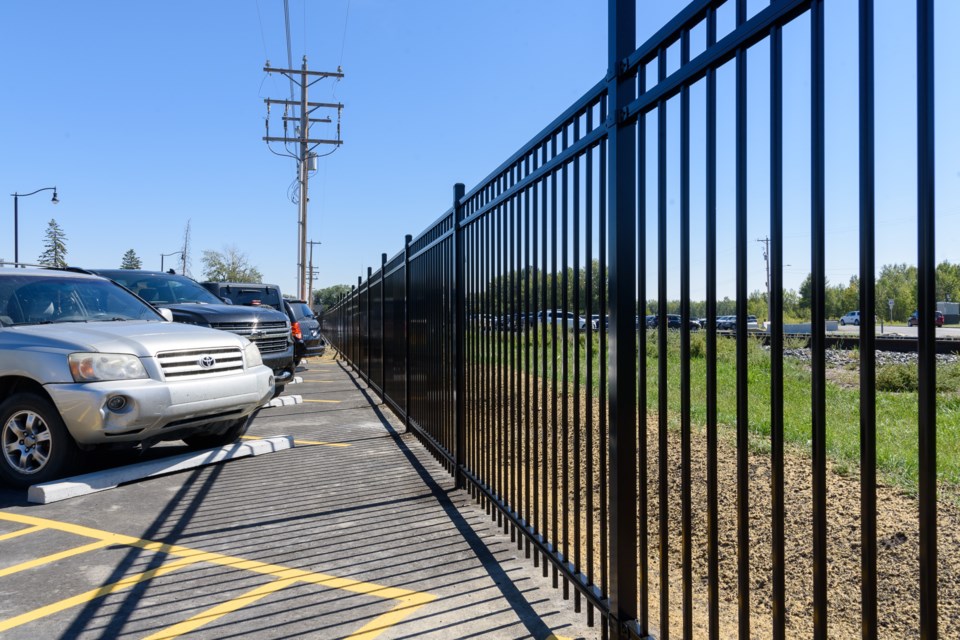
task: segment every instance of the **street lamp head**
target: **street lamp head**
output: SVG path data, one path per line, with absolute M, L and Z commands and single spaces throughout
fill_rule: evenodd
M 60 202 L 59 201 L 57 193 L 56 188 L 54 188 L 53 194 L 51 202 L 54 204 L 58 204 Z

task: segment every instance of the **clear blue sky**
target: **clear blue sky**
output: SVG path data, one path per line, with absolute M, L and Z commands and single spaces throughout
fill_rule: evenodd
M 0 52 L 6 64 L 4 98 L 0 103 L 0 187 L 7 194 L 57 185 L 61 202 L 54 207 L 47 192 L 20 200 L 20 257 L 25 261 L 37 260 L 48 221 L 54 217 L 67 234 L 70 265 L 114 268 L 128 249 L 134 249 L 148 268 L 160 268 L 160 254 L 179 250 L 188 220 L 192 229 L 191 271 L 200 279 L 202 250 L 237 246 L 269 281 L 295 292 L 297 209 L 286 196 L 296 172 L 293 161 L 272 155 L 262 141 L 265 97 L 288 98 L 286 79 L 261 72 L 265 60 L 286 67 L 283 0 L 248 0 L 78 3 L 65 0 L 13 0 L 0 3 Z M 341 149 L 323 160 L 311 184 L 309 237 L 324 243 L 315 249 L 316 287 L 350 282 L 402 247 L 404 233 L 417 234 L 450 206 L 455 181 L 471 188 L 604 75 L 606 68 L 606 3 L 563 0 L 456 2 L 433 0 L 289 0 L 293 65 L 306 53 L 311 69 L 345 71 L 342 82 L 322 81 L 311 90 L 311 100 L 344 102 Z M 878 263 L 916 262 L 915 185 L 914 9 L 902 0 L 880 0 L 877 5 L 878 173 Z M 828 275 L 832 283 L 846 282 L 857 270 L 856 175 L 856 20 L 853 1 L 827 1 L 828 119 Z M 807 21 L 803 17 L 786 30 L 787 176 L 786 285 L 795 289 L 809 270 L 809 135 Z M 937 2 L 938 260 L 960 261 L 956 244 L 960 212 L 960 90 L 955 79 L 960 53 L 954 29 L 960 22 L 960 2 Z M 766 47 L 762 44 L 751 52 L 749 290 L 764 287 L 764 266 L 757 238 L 767 235 Z M 721 167 L 721 295 L 733 295 L 732 154 L 732 72 L 721 71 Z M 686 2 L 640 0 L 638 38 L 642 43 Z M 13 202 L 0 206 L 0 257 L 13 260 Z M 694 171 L 694 259 L 702 255 L 702 178 Z M 671 154 L 670 212 L 679 212 L 675 156 Z M 702 163 L 702 125 L 694 125 L 693 161 Z M 694 297 L 702 296 L 702 263 L 694 262 Z M 699 122 L 702 89 L 694 87 L 694 121 Z M 318 124 L 312 135 L 333 137 Z M 670 241 L 676 248 L 677 228 L 670 225 Z M 767 4 L 752 0 L 750 14 Z M 733 13 L 721 13 L 721 31 Z M 679 110 L 670 104 L 671 123 Z

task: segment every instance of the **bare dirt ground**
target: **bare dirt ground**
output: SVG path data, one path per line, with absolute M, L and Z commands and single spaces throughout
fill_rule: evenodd
M 917 498 L 898 488 L 881 484 L 877 487 L 878 575 L 878 612 L 881 634 L 907 638 L 919 637 L 919 534 Z M 827 489 L 828 547 L 828 633 L 831 638 L 861 638 L 860 483 L 856 470 L 846 475 L 834 472 L 828 464 Z M 813 636 L 813 550 L 811 462 L 808 451 L 799 448 L 787 448 L 784 465 L 785 496 L 786 620 L 788 638 L 804 638 Z M 570 536 L 565 548 L 561 534 L 548 523 L 540 528 L 560 549 L 580 547 L 580 556 L 586 558 L 585 531 L 594 530 L 594 580 L 599 581 L 599 529 L 601 473 L 598 404 L 592 406 L 592 453 L 586 450 L 587 415 L 585 398 L 580 395 L 580 451 L 574 450 L 572 428 L 568 423 L 568 466 L 558 465 L 558 478 L 566 478 L 567 494 L 561 487 L 557 502 L 567 515 L 568 531 L 572 534 L 578 517 L 581 539 Z M 756 638 L 771 638 L 772 584 L 771 466 L 768 453 L 749 455 L 750 636 Z M 738 624 L 736 449 L 731 428 L 723 428 L 719 435 L 718 456 L 720 637 L 736 637 Z M 939 634 L 945 638 L 960 638 L 960 504 L 955 487 L 942 487 L 938 516 Z M 530 415 L 537 431 L 545 428 L 547 436 L 530 452 L 537 479 L 541 477 L 546 459 L 547 483 L 534 479 L 534 496 L 547 494 L 548 512 L 553 511 L 553 470 L 552 425 L 552 407 L 539 406 L 534 393 L 532 407 L 516 411 L 510 393 L 501 386 L 489 396 L 479 393 L 472 410 L 485 426 L 486 447 L 497 447 L 497 420 L 506 435 L 511 415 Z M 691 437 L 693 638 L 707 636 L 707 517 L 706 436 L 695 426 Z M 668 559 L 669 627 L 673 636 L 682 638 L 681 528 L 681 450 L 679 433 L 668 432 Z M 648 459 L 640 461 L 638 472 L 646 478 L 649 585 L 649 617 L 653 633 L 660 635 L 659 451 L 656 417 L 649 418 L 647 426 Z M 508 464 L 500 467 L 501 485 L 506 485 L 515 461 L 509 444 L 504 451 Z M 525 425 L 516 430 L 521 468 L 527 468 L 522 442 Z M 585 503 L 592 498 L 595 522 L 586 523 Z M 579 476 L 579 514 L 573 507 L 575 476 Z M 585 456 L 592 455 L 592 478 L 587 481 Z M 568 399 L 570 421 L 573 415 L 572 399 Z M 562 444 L 557 457 L 562 462 Z
M 878 576 L 878 604 L 880 632 L 902 638 L 919 637 L 919 536 L 917 499 L 894 487 L 877 486 Z M 860 483 L 857 475 L 841 475 L 827 471 L 828 542 L 828 625 L 830 638 L 861 638 L 860 617 Z M 813 623 L 812 473 L 808 454 L 789 450 L 785 456 L 785 533 L 787 637 L 796 638 L 812 637 Z M 771 637 L 772 595 L 771 469 L 769 456 L 749 456 L 750 497 L 750 578 L 751 637 Z M 721 636 L 734 637 L 737 623 L 736 451 L 732 443 L 721 441 L 718 453 L 718 476 L 721 616 Z M 960 517 L 954 500 L 941 500 L 938 518 L 939 632 L 943 638 L 960 638 Z M 706 484 L 706 441 L 696 434 L 692 440 L 692 502 L 694 506 L 692 544 L 695 637 L 704 637 L 707 631 Z M 668 449 L 670 488 L 669 494 L 670 628 L 677 634 L 681 634 L 680 533 L 680 435 L 671 433 Z M 649 502 L 652 508 L 648 529 L 653 594 L 658 588 L 658 473 L 656 425 L 649 425 L 648 439 L 653 445 L 647 468 Z M 659 626 L 658 602 L 651 602 L 651 624 Z

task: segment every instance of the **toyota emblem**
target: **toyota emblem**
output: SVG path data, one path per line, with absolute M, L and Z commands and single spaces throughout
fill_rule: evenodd
M 197 361 L 199 366 L 204 369 L 210 369 L 216 365 L 216 359 L 209 355 L 205 355 Z

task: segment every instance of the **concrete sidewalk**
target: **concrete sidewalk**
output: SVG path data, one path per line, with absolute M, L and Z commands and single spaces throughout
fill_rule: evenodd
M 309 361 L 281 397 L 288 402 L 261 410 L 246 437 L 292 436 L 293 448 L 133 481 L 108 490 L 41 505 L 27 503 L 26 492 L 0 487 L 0 633 L 5 639 L 66 638 L 349 638 L 353 640 L 416 638 L 600 638 L 600 628 L 586 626 L 586 612 L 579 614 L 482 510 L 464 492 L 454 490 L 452 478 L 342 364 L 329 357 Z M 110 453 L 91 462 L 90 468 L 115 472 L 118 465 L 144 459 L 161 460 L 187 451 L 181 442 L 154 447 L 142 455 Z
M 572 599 L 567 601 L 540 572 L 465 492 L 453 489 L 453 479 L 402 424 L 348 368 L 330 356 L 307 363 L 306 370 L 298 373 L 304 382 L 288 388 L 285 395 L 298 394 L 304 402 L 262 412 L 251 435 L 291 434 L 298 440 L 297 454 L 311 471 L 309 482 L 297 481 L 302 491 L 309 487 L 311 503 L 321 506 L 322 517 L 315 521 L 313 534 L 325 573 L 423 594 L 425 605 L 409 612 L 398 610 L 396 622 L 383 628 L 380 638 L 599 638 L 599 627 L 588 628 L 585 613 L 574 614 Z

